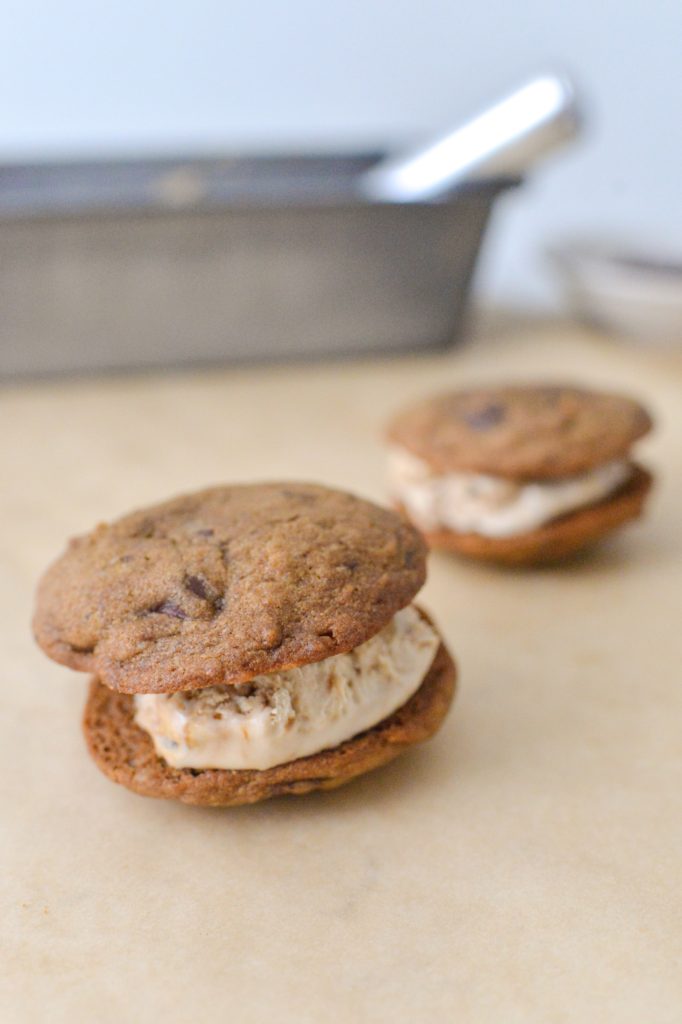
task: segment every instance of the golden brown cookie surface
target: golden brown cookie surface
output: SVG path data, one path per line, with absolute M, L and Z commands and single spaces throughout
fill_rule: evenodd
M 84 717 L 84 730 L 89 750 L 100 769 L 111 779 L 142 795 L 176 799 L 186 803 L 219 806 L 232 806 L 260 801 L 276 795 L 301 794 L 312 790 L 334 788 L 361 774 L 390 761 L 408 747 L 427 739 L 435 733 L 444 719 L 454 695 L 456 674 L 455 664 L 442 643 L 428 673 L 419 689 L 405 705 L 371 729 L 332 749 L 261 771 L 173 769 L 156 755 L 151 738 L 134 723 L 134 699 L 131 695 L 113 692 L 96 679 L 92 680 Z
M 643 467 L 635 466 L 633 475 L 627 483 L 614 494 L 597 503 L 561 517 L 525 534 L 503 538 L 491 538 L 471 533 L 463 534 L 448 530 L 429 532 L 425 535 L 430 547 L 451 552 L 480 560 L 509 565 L 531 565 L 548 563 L 561 560 L 594 543 L 615 529 L 639 516 L 652 483 L 652 476 Z
M 447 393 L 429 398 L 396 415 L 388 427 L 389 440 L 425 461 L 436 473 L 461 472 L 481 473 L 515 479 L 549 479 L 582 473 L 604 462 L 623 457 L 634 442 L 651 428 L 651 418 L 645 409 L 631 398 L 574 387 L 549 385 L 529 385 L 485 388 Z
M 275 483 L 211 488 L 135 512 L 72 541 L 64 554 L 48 569 L 39 587 L 34 627 L 37 640 L 50 657 L 73 668 L 94 672 L 110 687 L 126 693 L 170 691 L 239 682 L 351 650 L 379 631 L 415 594 L 424 583 L 426 547 L 419 534 L 394 513 L 345 493 L 312 484 Z

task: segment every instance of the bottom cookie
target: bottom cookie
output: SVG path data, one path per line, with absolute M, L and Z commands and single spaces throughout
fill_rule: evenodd
M 233 806 L 257 802 L 274 796 L 305 793 L 317 789 L 331 789 L 392 760 L 408 747 L 432 737 L 443 721 L 455 693 L 456 667 L 445 646 L 441 645 L 421 686 L 408 702 L 373 728 L 332 749 L 264 770 L 219 770 L 173 769 L 156 755 L 150 737 L 134 723 L 134 697 L 110 690 L 97 679 L 91 681 L 83 725 L 89 751 L 100 769 L 111 779 L 142 795 L 174 799 L 191 804 L 215 806 Z
M 632 477 L 617 492 L 600 502 L 568 514 L 525 534 L 503 538 L 491 538 L 472 533 L 462 534 L 449 530 L 427 531 L 424 535 L 430 548 L 448 551 L 475 559 L 509 565 L 532 565 L 555 562 L 570 556 L 601 539 L 605 535 L 641 514 L 644 502 L 652 484 L 652 474 L 635 464 Z

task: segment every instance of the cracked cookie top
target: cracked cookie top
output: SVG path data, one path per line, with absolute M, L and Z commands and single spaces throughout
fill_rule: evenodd
M 288 669 L 351 650 L 381 630 L 398 610 L 410 602 L 424 582 L 426 548 L 418 533 L 393 513 L 348 494 L 316 485 L 290 482 L 215 487 L 137 511 L 71 541 L 66 551 L 48 570 L 39 584 L 34 626 L 37 641 L 50 657 L 75 669 L 94 672 L 111 688 L 123 692 L 166 692 L 245 682 L 257 675 Z

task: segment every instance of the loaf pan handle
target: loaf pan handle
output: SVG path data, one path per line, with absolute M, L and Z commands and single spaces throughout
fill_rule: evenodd
M 581 120 L 573 84 L 567 77 L 558 75 L 543 75 L 535 78 L 459 128 L 416 152 L 383 160 L 364 173 L 359 182 L 363 195 L 373 201 L 394 202 L 421 202 L 439 199 L 463 182 L 500 177 L 518 177 L 528 170 L 535 162 L 577 135 Z

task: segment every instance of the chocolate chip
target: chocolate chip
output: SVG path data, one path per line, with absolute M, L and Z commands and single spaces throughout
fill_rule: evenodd
M 505 419 L 505 411 L 503 405 L 493 403 L 463 415 L 467 424 L 475 430 L 480 431 L 485 431 L 497 425 Z
M 179 619 L 184 620 L 189 618 L 188 614 L 176 604 L 170 601 L 165 601 L 148 610 L 152 613 L 162 614 Z
M 214 536 L 214 530 L 211 528 L 203 528 L 196 531 L 196 536 L 202 537 L 206 537 L 206 538 Z
M 282 488 L 282 495 L 290 499 L 295 499 L 304 504 L 309 504 L 315 501 L 315 496 L 305 491 L 301 491 L 289 488 Z
M 190 575 L 185 578 L 184 584 L 186 588 L 201 599 L 206 600 L 209 598 L 209 591 L 206 583 L 201 577 L 194 575 Z
M 356 559 L 351 559 L 343 563 L 345 568 L 352 572 L 358 567 L 359 563 Z
M 137 538 L 151 538 L 154 534 L 155 523 L 153 519 L 149 518 L 144 518 L 131 533 L 131 536 Z
M 88 655 L 94 652 L 94 646 L 90 645 L 86 646 L 82 646 L 69 643 L 68 645 L 71 651 L 78 654 L 83 654 Z
M 248 682 L 241 684 L 237 684 L 232 688 L 235 694 L 241 697 L 251 697 L 256 691 L 256 686 L 252 683 Z

